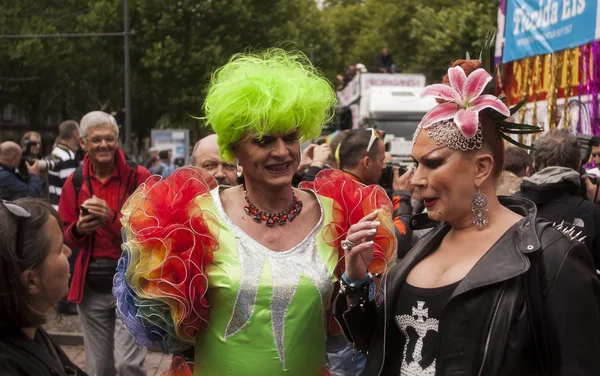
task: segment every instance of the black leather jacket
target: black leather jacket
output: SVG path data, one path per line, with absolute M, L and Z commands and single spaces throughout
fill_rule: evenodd
M 583 244 L 573 241 L 548 223 L 537 219 L 535 205 L 528 200 L 512 197 L 500 197 L 501 203 L 525 217 L 503 235 L 500 239 L 476 264 L 459 284 L 444 308 L 439 323 L 439 352 L 436 362 L 436 375 L 541 375 L 537 354 L 534 350 L 525 300 L 524 278 L 530 267 L 528 252 L 538 252 L 541 296 L 544 321 L 544 333 L 549 359 L 547 366 L 553 375 L 600 375 L 600 286 L 590 253 Z M 425 236 L 384 279 L 384 303 L 378 307 L 372 302 L 364 306 L 357 305 L 348 310 L 344 295 L 336 301 L 334 312 L 346 335 L 362 351 L 368 351 L 366 375 L 398 375 L 402 362 L 404 339 L 393 319 L 393 311 L 400 289 L 411 269 L 438 246 L 451 227 L 443 223 Z

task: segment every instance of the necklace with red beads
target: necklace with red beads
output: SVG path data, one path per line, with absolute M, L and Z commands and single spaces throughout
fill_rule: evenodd
M 266 226 L 271 227 L 275 226 L 275 224 L 283 225 L 287 222 L 293 221 L 301 212 L 303 204 L 294 193 L 293 196 L 291 205 L 285 211 L 278 213 L 271 213 L 265 212 L 257 208 L 250 200 L 246 190 L 244 190 L 246 203 L 248 204 L 244 207 L 245 212 L 255 221 L 258 223 L 265 222 Z

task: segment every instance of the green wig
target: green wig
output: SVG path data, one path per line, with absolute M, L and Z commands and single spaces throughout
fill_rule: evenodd
M 226 161 L 236 160 L 231 146 L 251 134 L 260 137 L 266 135 L 282 135 L 297 129 L 303 141 L 320 136 L 322 126 L 333 117 L 333 107 L 336 101 L 335 94 L 331 85 L 311 64 L 303 53 L 291 53 L 275 48 L 256 54 L 235 54 L 229 62 L 214 73 L 211 80 L 204 106 L 206 124 L 212 127 L 218 138 L 221 158 Z

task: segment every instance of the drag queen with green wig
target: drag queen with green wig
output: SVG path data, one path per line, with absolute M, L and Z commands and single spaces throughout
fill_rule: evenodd
M 320 135 L 322 125 L 331 118 L 336 96 L 329 82 L 321 76 L 302 54 L 273 49 L 257 54 L 237 54 L 212 76 L 205 104 L 205 122 L 217 133 L 222 159 L 237 162 L 244 170 L 245 185 L 234 187 L 218 186 L 210 174 L 194 167 L 180 168 L 168 178 L 152 177 L 133 194 L 123 208 L 124 248 L 114 287 L 120 316 L 141 345 L 159 345 L 166 351 L 178 350 L 190 344 L 196 344 L 194 375 L 322 375 L 327 336 L 339 329 L 331 315 L 332 302 L 338 289 L 336 285 L 343 272 L 343 251 L 340 246 L 350 226 L 359 222 L 372 229 L 364 239 L 376 250 L 370 271 L 381 274 L 394 263 L 396 247 L 391 216 L 391 204 L 382 188 L 361 186 L 336 170 L 323 171 L 312 184 L 297 189 L 292 187 L 292 179 L 300 161 L 300 140 L 309 140 Z M 181 367 L 171 374 L 191 374 Z

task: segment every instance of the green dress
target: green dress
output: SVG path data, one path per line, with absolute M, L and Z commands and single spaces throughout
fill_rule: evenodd
M 210 306 L 210 321 L 207 329 L 201 332 L 197 338 L 194 368 L 194 375 L 256 376 L 261 375 L 320 375 L 324 361 L 328 314 L 335 281 L 334 270 L 338 262 L 338 251 L 325 243 L 320 235 L 323 225 L 331 222 L 333 200 L 317 195 L 321 210 L 321 219 L 307 237 L 292 249 L 281 252 L 271 251 L 251 238 L 233 223 L 224 212 L 217 187 L 211 191 L 211 197 L 200 197 L 196 199 L 199 207 L 216 212 L 219 225 L 219 250 L 213 254 L 213 260 L 206 268 L 209 286 L 207 296 Z

